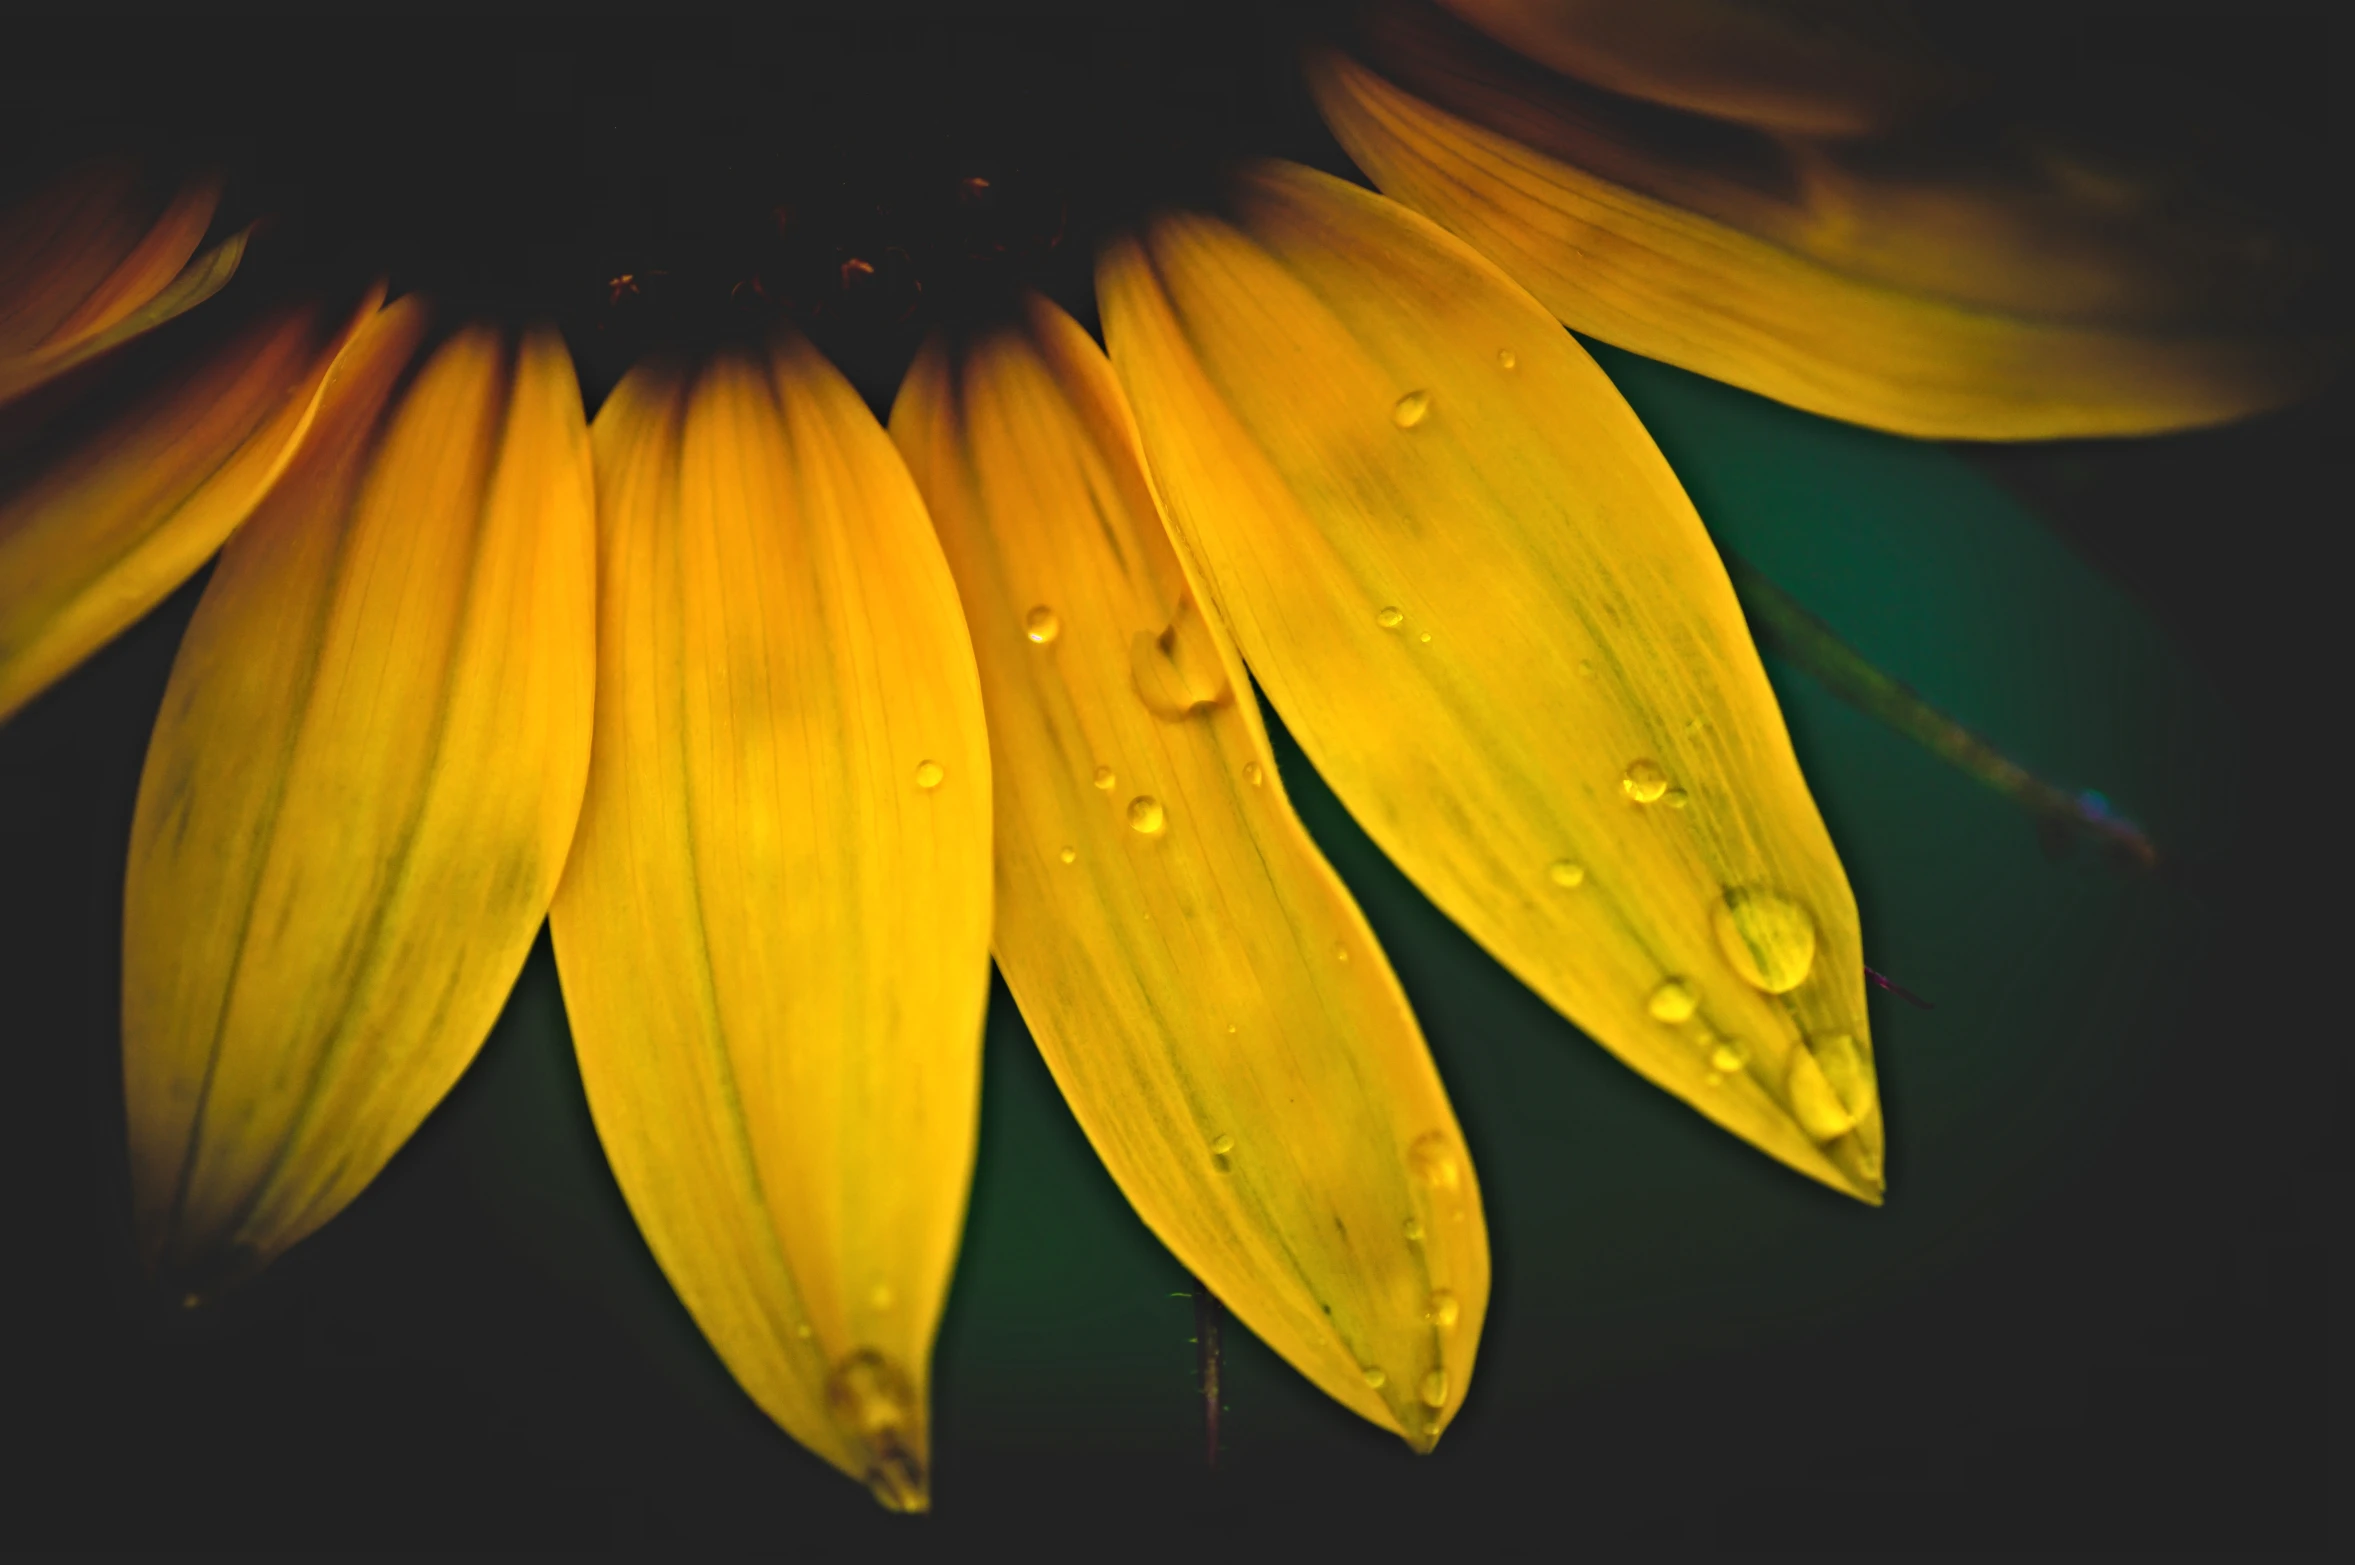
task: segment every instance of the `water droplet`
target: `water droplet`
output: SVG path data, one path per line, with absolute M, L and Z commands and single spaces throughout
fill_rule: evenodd
M 1403 622 L 1403 612 L 1395 606 L 1384 606 L 1376 615 L 1377 624 L 1386 629 L 1395 629 Z
M 1742 980 L 1765 992 L 1779 994 L 1793 990 L 1809 976 L 1816 945 L 1816 928 L 1805 908 L 1778 893 L 1758 888 L 1729 889 L 1711 917 L 1721 952 Z
M 1431 1132 L 1420 1137 L 1410 1145 L 1408 1152 L 1409 1167 L 1416 1177 L 1427 1186 L 1436 1190 L 1454 1190 L 1461 1180 L 1461 1168 L 1449 1140 L 1443 1133 Z
M 1378 1367 L 1365 1367 L 1362 1371 L 1364 1382 L 1370 1388 L 1378 1390 L 1387 1384 L 1387 1374 Z
M 1684 979 L 1673 977 L 1660 982 L 1647 1001 L 1647 1009 L 1652 1017 L 1664 1023 L 1677 1024 L 1689 1019 L 1698 1007 L 1698 996 L 1692 985 Z
M 1686 808 L 1689 802 L 1689 797 L 1685 789 L 1679 788 L 1669 788 L 1661 800 L 1669 808 L 1679 810 Z
M 1127 808 L 1128 822 L 1135 831 L 1148 836 L 1160 834 L 1166 823 L 1165 812 L 1160 802 L 1151 795 L 1141 795 L 1131 800 Z
M 1792 1049 L 1786 1071 L 1785 1086 L 1793 1116 L 1807 1133 L 1818 1142 L 1830 1142 L 1847 1133 L 1856 1124 L 1856 1116 L 1844 1105 L 1812 1051 L 1803 1046 Z
M 1683 731 L 1688 735 L 1698 735 L 1706 726 L 1706 720 L 1698 715 L 1687 720 L 1683 727 Z
M 1179 722 L 1210 709 L 1233 702 L 1234 692 L 1214 636 L 1190 595 L 1181 601 L 1169 624 L 1158 633 L 1139 631 L 1130 640 L 1132 679 L 1137 696 L 1156 717 Z
M 867 1302 L 871 1308 L 878 1311 L 887 1310 L 893 1306 L 896 1297 L 894 1289 L 887 1282 L 877 1281 L 869 1290 Z
M 796 1326 L 795 1331 L 796 1337 L 801 1340 L 810 1340 L 814 1334 L 813 1329 L 806 1321 Z
M 1428 631 L 1419 632 L 1417 639 L 1420 644 L 1429 644 L 1432 640 L 1432 633 Z
M 1721 1086 L 1725 1078 L 1719 1073 L 1713 1070 L 1705 1073 L 1704 1078 L 1705 1084 L 1711 1087 Z
M 1078 855 L 1075 847 L 1071 845 L 1065 845 L 1059 851 L 1058 856 L 1061 862 L 1067 865 L 1074 863 Z
M 1577 671 L 1582 677 L 1593 678 L 1595 673 L 1591 660 L 1581 659 L 1577 665 Z
M 1114 770 L 1109 766 L 1098 766 L 1093 773 L 1093 784 L 1097 789 L 1108 791 L 1114 787 L 1117 779 Z
M 926 760 L 919 763 L 915 770 L 914 779 L 919 788 L 930 790 L 939 787 L 945 776 L 945 770 L 938 761 Z
M 1638 803 L 1648 804 L 1661 798 L 1668 788 L 1666 775 L 1656 762 L 1646 759 L 1639 759 L 1628 764 L 1621 780 L 1623 790 L 1629 798 Z
M 1226 1030 L 1228 1034 L 1233 1035 L 1239 1032 L 1238 1024 L 1231 1022 L 1227 1024 Z
M 1427 390 L 1418 389 L 1407 392 L 1396 401 L 1392 410 L 1392 420 L 1400 429 L 1410 429 L 1420 424 L 1428 413 L 1431 397 Z
M 1445 1406 L 1449 1388 L 1447 1373 L 1442 1369 L 1435 1369 L 1424 1375 L 1418 1389 L 1421 1401 L 1427 1406 L 1435 1410 Z
M 1264 767 L 1256 759 L 1245 763 L 1242 769 L 1242 775 L 1247 782 L 1255 787 L 1263 785 L 1265 777 Z
M 1868 1051 L 1850 1034 L 1836 1034 L 1808 1042 L 1808 1047 L 1843 1106 L 1855 1120 L 1860 1121 L 1870 1112 L 1877 1099 L 1877 1079 Z
M 1581 886 L 1587 877 L 1583 866 L 1572 860 L 1564 859 L 1554 862 L 1549 868 L 1549 877 L 1555 885 L 1565 888 L 1575 888 Z
M 1746 1062 L 1746 1054 L 1737 1042 L 1729 1040 L 1715 1048 L 1710 1055 L 1710 1063 L 1715 1071 L 1730 1074 L 1743 1068 Z
M 1229 1133 L 1222 1133 L 1210 1139 L 1209 1148 L 1214 1155 L 1223 1156 L 1232 1152 L 1236 1143 L 1233 1135 Z
M 1460 1303 L 1451 1290 L 1442 1288 L 1431 1291 L 1423 1315 L 1424 1322 L 1443 1330 L 1453 1330 L 1461 1316 Z
M 1025 634 L 1032 643 L 1044 646 L 1056 640 L 1060 632 L 1060 619 L 1050 607 L 1040 605 L 1029 610 L 1024 619 Z
M 1351 960 L 1351 955 L 1346 944 L 1337 942 L 1332 950 L 1337 962 L 1343 965 L 1349 964 Z
M 1417 1219 L 1410 1217 L 1402 1223 L 1402 1233 L 1408 1243 L 1420 1243 L 1424 1241 L 1426 1233 L 1422 1223 Z
M 1496 355 L 1496 361 L 1501 368 L 1509 371 L 1517 368 L 1517 357 L 1511 349 L 1499 349 Z

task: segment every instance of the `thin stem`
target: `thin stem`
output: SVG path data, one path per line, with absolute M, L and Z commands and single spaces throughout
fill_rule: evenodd
M 2072 794 L 2035 776 L 1927 702 L 1908 686 L 1875 668 L 1805 608 L 1746 561 L 1727 553 L 1722 555 L 1756 637 L 1808 671 L 1837 696 L 1928 749 L 1944 761 L 2024 806 L 2044 821 L 2091 834 L 2121 849 L 2146 869 L 2157 867 L 2159 851 L 2136 824 L 2114 813 L 2105 798 L 2090 790 Z
M 1206 1468 L 1217 1469 L 1220 1439 L 1221 1366 L 1220 1329 L 1221 1306 L 1217 1298 L 1197 1279 L 1193 1290 L 1199 1379 L 1203 1398 Z

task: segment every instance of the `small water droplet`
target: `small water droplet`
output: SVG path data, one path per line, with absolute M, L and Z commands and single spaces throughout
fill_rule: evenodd
M 1432 633 L 1428 631 L 1419 632 L 1417 639 L 1420 644 L 1429 644 L 1432 640 Z
M 1662 798 L 1662 802 L 1669 808 L 1677 810 L 1685 809 L 1690 801 L 1686 790 L 1679 788 L 1669 788 Z
M 1730 1074 L 1742 1069 L 1746 1062 L 1746 1054 L 1737 1043 L 1729 1040 L 1715 1048 L 1710 1055 L 1710 1063 L 1715 1071 Z
M 1024 619 L 1025 634 L 1032 643 L 1044 646 L 1056 640 L 1060 632 L 1059 616 L 1049 607 L 1040 604 L 1029 610 Z
M 1062 863 L 1068 865 L 1074 863 L 1078 855 L 1075 847 L 1071 845 L 1065 845 L 1059 851 L 1058 857 Z
M 1725 1078 L 1716 1071 L 1705 1072 L 1704 1078 L 1705 1084 L 1711 1087 L 1721 1086 Z
M 1454 1190 L 1461 1180 L 1461 1168 L 1448 1138 L 1440 1132 L 1430 1132 L 1418 1138 L 1408 1149 L 1409 1168 L 1424 1185 L 1436 1190 Z
M 1209 1148 L 1214 1155 L 1223 1156 L 1232 1152 L 1236 1143 L 1233 1135 L 1229 1133 L 1222 1133 L 1210 1139 Z
M 1228 1034 L 1233 1035 L 1238 1033 L 1239 1028 L 1237 1023 L 1231 1022 L 1227 1024 L 1226 1030 Z
M 1425 1405 L 1435 1410 L 1444 1407 L 1447 1401 L 1449 1386 L 1446 1371 L 1436 1368 L 1424 1376 L 1418 1389 L 1420 1398 Z
M 1572 860 L 1565 859 L 1554 862 L 1549 868 L 1549 877 L 1555 885 L 1565 888 L 1577 888 L 1585 882 L 1586 872 L 1583 866 Z
M 1511 349 L 1499 349 L 1496 355 L 1496 361 L 1502 369 L 1509 371 L 1517 368 L 1517 357 Z
M 1336 961 L 1344 966 L 1351 962 L 1351 955 L 1346 944 L 1336 942 L 1333 951 Z
M 1786 1069 L 1785 1086 L 1792 1113 L 1806 1133 L 1818 1142 L 1832 1142 L 1853 1128 L 1857 1118 L 1842 1101 L 1813 1053 L 1802 1045 L 1792 1050 Z
M 1683 978 L 1672 977 L 1661 982 L 1647 1000 L 1647 1008 L 1651 1016 L 1664 1023 L 1677 1024 L 1689 1019 L 1698 1007 L 1698 996 L 1693 986 Z
M 1805 907 L 1778 893 L 1757 887 L 1728 890 L 1712 913 L 1712 924 L 1722 953 L 1741 979 L 1766 993 L 1781 994 L 1796 988 L 1808 977 L 1815 951 L 1817 930 Z
M 1395 606 L 1383 606 L 1376 615 L 1377 624 L 1386 629 L 1395 629 L 1403 622 L 1403 612 Z
M 1253 760 L 1245 763 L 1242 769 L 1242 775 L 1247 782 L 1255 787 L 1262 786 L 1265 778 L 1265 772 L 1260 762 Z
M 1443 1330 L 1453 1330 L 1461 1316 L 1460 1303 L 1451 1290 L 1441 1288 L 1431 1291 L 1423 1315 L 1424 1322 Z
M 1099 766 L 1093 773 L 1093 785 L 1100 790 L 1109 791 L 1114 787 L 1117 779 L 1114 770 L 1109 766 Z
M 1387 1384 L 1387 1374 L 1378 1367 L 1365 1367 L 1362 1371 L 1364 1382 L 1370 1388 L 1378 1390 Z
M 896 1298 L 894 1289 L 887 1283 L 878 1281 L 870 1288 L 867 1302 L 872 1309 L 879 1311 L 891 1309 Z
M 1396 401 L 1392 410 L 1392 420 L 1400 429 L 1410 429 L 1420 424 L 1425 418 L 1429 410 L 1431 395 L 1427 390 L 1418 389 L 1407 392 Z
M 1415 1244 L 1422 1243 L 1427 1235 L 1421 1220 L 1410 1217 L 1402 1223 L 1402 1234 L 1407 1242 Z
M 1683 731 L 1688 735 L 1698 735 L 1706 726 L 1706 720 L 1699 716 L 1693 716 L 1683 726 Z
M 1668 788 L 1667 776 L 1657 763 L 1648 759 L 1638 759 L 1627 765 L 1621 780 L 1623 790 L 1628 797 L 1638 803 L 1649 804 L 1661 798 Z
M 1595 673 L 1591 660 L 1581 659 L 1577 665 L 1577 671 L 1582 677 L 1593 678 Z
M 1148 836 L 1160 834 L 1166 823 L 1165 812 L 1160 802 L 1151 795 L 1141 795 L 1131 800 L 1127 808 L 1128 822 L 1135 831 Z
M 930 790 L 939 787 L 945 776 L 945 769 L 936 761 L 926 760 L 919 763 L 915 770 L 914 779 L 919 788 Z

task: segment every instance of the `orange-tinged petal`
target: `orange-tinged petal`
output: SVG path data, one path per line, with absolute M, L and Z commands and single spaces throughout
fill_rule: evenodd
M 379 289 L 348 314 L 299 303 L 270 308 L 200 344 L 154 341 L 128 349 L 99 368 L 100 380 L 59 405 L 45 396 L 18 405 L 0 438 L 0 721 L 4 719 L 163 599 L 218 549 L 276 483 L 316 414 L 332 363 L 379 307 Z
M 555 946 L 588 1099 L 609 1161 L 654 1256 L 739 1383 L 793 1437 L 901 1510 L 927 1506 L 930 1351 L 957 1247 L 974 1157 L 990 911 L 990 767 L 975 666 L 953 585 L 919 498 L 888 439 L 842 377 L 796 338 L 764 360 L 722 355 L 693 376 L 644 365 L 618 387 L 595 421 L 600 536 L 599 691 L 595 751 L 580 833 L 551 915 Z
M 1311 60 L 1310 87 L 1335 137 L 1382 190 L 1469 240 L 1574 329 L 1824 415 L 1925 438 L 2025 439 L 2151 433 L 2228 421 L 2297 400 L 2328 378 L 2336 350 L 2303 329 L 2121 324 L 2013 313 L 1982 301 L 2047 295 L 2084 302 L 2083 280 L 2058 287 L 1997 258 L 1975 282 L 1935 256 L 1939 224 L 1983 222 L 1982 194 L 1930 191 L 1925 209 L 1903 219 L 1926 230 L 1884 243 L 1842 228 L 1841 206 L 1864 188 L 1830 155 L 1801 160 L 1797 175 L 1817 179 L 1821 210 L 1741 194 L 1725 182 L 1632 154 L 1611 164 L 1620 176 L 1689 181 L 1667 200 L 1541 150 L 1593 139 L 1576 127 L 1522 123 L 1520 140 L 1437 107 L 1345 57 L 1327 52 Z M 1876 271 L 1982 295 L 1974 304 L 1881 280 Z M 1710 207 L 1782 232 L 1783 243 L 1710 214 Z M 1529 99 L 1512 112 L 1543 121 L 1547 108 Z
M 1148 487 L 1134 428 L 1108 361 L 1071 318 L 1033 298 L 1024 328 L 989 336 L 959 359 L 937 341 L 918 359 L 894 406 L 891 429 L 924 493 L 964 599 L 987 703 L 996 793 L 997 961 L 1068 1103 L 1133 1206 L 1183 1263 L 1267 1343 L 1343 1405 L 1429 1450 L 1467 1390 L 1489 1291 L 1486 1233 L 1470 1158 L 1418 1028 L 1369 926 L 1289 806 L 1241 664 L 1222 632 L 1200 613 Z
M 1872 1097 L 1857 913 L 1720 563 L 1670 468 L 1605 375 L 1539 305 L 1465 244 L 1390 201 L 1304 168 L 1260 164 L 1236 181 L 1232 219 L 1173 214 L 1108 249 L 1097 272 L 1107 336 L 1175 536 L 1268 695 L 1344 804 L 1431 899 L 1539 993 L 1642 1074 L 1792 1167 L 1869 1201 L 1881 1193 L 1881 1122 Z M 1824 1094 L 1823 1050 L 1837 1051 L 1847 1091 Z
M 137 1219 L 149 1265 L 168 1286 L 200 1298 L 265 1264 L 351 1202 L 458 1078 L 495 1020 L 547 909 L 577 814 L 588 762 L 593 674 L 593 506 L 588 436 L 571 363 L 554 335 L 465 328 L 417 364 L 426 311 L 411 299 L 376 315 L 336 367 L 314 430 L 281 484 L 224 553 L 181 646 L 143 772 L 125 897 L 124 1060 Z

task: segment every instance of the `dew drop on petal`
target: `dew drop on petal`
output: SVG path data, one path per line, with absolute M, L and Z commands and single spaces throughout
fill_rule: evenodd
M 1857 1118 L 1842 1101 L 1812 1051 L 1802 1046 L 1792 1049 L 1786 1072 L 1785 1085 L 1793 1117 L 1812 1138 L 1819 1142 L 1833 1141 L 1853 1128 Z
M 1496 361 L 1502 369 L 1509 371 L 1517 368 L 1517 357 L 1512 349 L 1499 349 L 1496 355 Z
M 1245 762 L 1241 773 L 1246 782 L 1255 787 L 1263 785 L 1265 774 L 1261 763 L 1255 760 Z
M 1117 779 L 1114 771 L 1109 765 L 1100 765 L 1093 774 L 1093 784 L 1097 789 L 1108 791 L 1114 787 Z
M 1403 612 L 1395 606 L 1385 606 L 1377 612 L 1376 623 L 1384 629 L 1395 629 L 1403 622 Z
M 1715 1071 L 1730 1074 L 1743 1068 L 1746 1062 L 1746 1055 L 1737 1043 L 1730 1040 L 1713 1049 L 1710 1055 L 1710 1064 Z
M 914 779 L 918 787 L 927 790 L 938 788 L 945 777 L 945 770 L 938 761 L 926 760 L 919 763 L 915 770 Z
M 1712 923 L 1721 952 L 1738 975 L 1748 984 L 1767 993 L 1782 994 L 1798 987 L 1810 972 L 1816 945 L 1816 926 L 1804 907 L 1778 893 L 1760 888 L 1729 889 L 1712 912 Z
M 1689 797 L 1685 789 L 1679 788 L 1669 788 L 1661 800 L 1668 808 L 1679 810 L 1686 808 L 1689 802 Z
M 1065 845 L 1059 851 L 1058 857 L 1062 863 L 1068 865 L 1074 863 L 1078 855 L 1075 847 L 1071 845 Z
M 1568 859 L 1554 861 L 1549 868 L 1549 877 L 1555 885 L 1568 889 L 1581 886 L 1587 877 L 1583 865 Z
M 1224 1156 L 1232 1152 L 1236 1143 L 1232 1133 L 1222 1133 L 1210 1139 L 1209 1148 L 1214 1155 Z
M 1808 1047 L 1844 1108 L 1860 1122 L 1871 1110 L 1877 1099 L 1877 1082 L 1868 1052 L 1850 1034 L 1835 1034 L 1809 1042 Z
M 1647 1007 L 1650 1015 L 1658 1021 L 1673 1024 L 1682 1023 L 1693 1015 L 1698 1005 L 1698 996 L 1692 985 L 1683 978 L 1671 977 L 1660 983 L 1648 998 Z
M 1402 1223 L 1402 1233 L 1408 1243 L 1422 1243 L 1426 1236 L 1424 1227 L 1418 1219 L 1410 1217 Z
M 1422 1378 L 1419 1388 L 1420 1399 L 1427 1406 L 1435 1410 L 1444 1407 L 1447 1400 L 1449 1387 L 1447 1373 L 1442 1369 L 1434 1369 Z
M 1362 1371 L 1364 1382 L 1370 1388 L 1378 1390 L 1387 1384 L 1387 1374 L 1378 1367 L 1365 1367 Z
M 1432 633 L 1428 631 L 1419 632 L 1417 639 L 1420 644 L 1429 644 L 1432 640 Z
M 1337 942 L 1332 951 L 1337 962 L 1343 965 L 1350 964 L 1351 956 L 1346 944 Z
M 887 1310 L 892 1307 L 896 1299 L 895 1291 L 887 1282 L 877 1281 L 869 1290 L 867 1301 L 871 1308 L 878 1311 Z
M 1431 1132 L 1416 1139 L 1408 1149 L 1408 1161 L 1411 1172 L 1426 1186 L 1436 1190 L 1454 1190 L 1461 1180 L 1461 1168 L 1449 1139 L 1443 1133 Z
M 1060 621 L 1054 610 L 1044 605 L 1038 605 L 1029 610 L 1024 621 L 1025 634 L 1032 643 L 1044 646 L 1056 640 L 1060 632 Z
M 1577 671 L 1582 677 L 1593 678 L 1595 672 L 1591 661 L 1582 658 L 1577 665 Z
M 1135 831 L 1148 836 L 1160 834 L 1166 824 L 1166 814 L 1160 802 L 1151 795 L 1141 795 L 1131 800 L 1127 808 L 1128 822 Z
M 1418 389 L 1410 391 L 1399 397 L 1392 409 L 1392 420 L 1400 429 L 1410 429 L 1420 424 L 1426 418 L 1432 397 L 1427 390 Z
M 1668 788 L 1666 775 L 1657 763 L 1648 759 L 1638 759 L 1627 765 L 1621 780 L 1622 789 L 1628 797 L 1638 803 L 1649 804 L 1661 798 Z
M 1456 1296 L 1449 1289 L 1442 1288 L 1431 1291 L 1423 1315 L 1425 1323 L 1443 1330 L 1453 1330 L 1460 1317 L 1460 1304 Z

